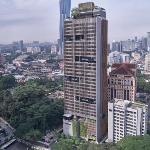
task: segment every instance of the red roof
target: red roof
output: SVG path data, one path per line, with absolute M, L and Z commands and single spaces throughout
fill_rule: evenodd
M 124 65 L 131 69 L 136 69 L 136 64 L 124 63 L 119 64 L 121 63 L 119 63 L 115 63 L 117 64 L 113 64 L 112 67 L 113 68 L 118 68 L 123 65 Z
M 125 75 L 134 76 L 136 71 L 136 65 L 134 64 L 122 63 L 124 64 L 113 64 L 112 67 L 113 70 L 112 71 L 110 74 L 111 75 L 116 74 L 114 75 L 118 74 Z

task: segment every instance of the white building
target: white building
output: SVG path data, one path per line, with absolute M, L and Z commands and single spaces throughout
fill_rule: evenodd
M 147 35 L 147 50 L 150 51 L 150 32 L 148 32 Z
M 27 47 L 27 53 L 31 53 L 34 54 L 42 52 L 41 51 L 40 47 Z
M 24 60 L 28 58 L 29 55 L 24 54 L 17 57 L 17 58 L 13 60 L 13 64 L 15 64 L 17 66 L 21 66 L 21 65 L 24 61 Z
M 117 142 L 126 136 L 136 136 L 145 135 L 147 132 L 147 122 L 148 110 L 148 106 L 144 104 L 138 103 L 132 103 L 129 101 L 125 100 L 125 101 L 117 99 L 114 99 L 114 100 L 108 103 L 108 142 Z
M 144 70 L 145 74 L 149 74 L 150 76 L 150 53 L 146 55 L 145 58 L 145 65 Z
M 130 55 L 126 53 L 120 53 L 121 59 L 121 63 L 129 63 L 130 61 Z
M 73 125 L 72 118 L 73 120 L 73 115 L 69 114 L 65 114 L 63 117 L 63 132 L 64 134 L 69 136 L 73 136 Z
M 57 46 L 56 45 L 52 45 L 51 48 L 51 54 L 57 54 Z
M 129 63 L 130 61 L 130 55 L 128 54 L 116 51 L 112 52 L 111 52 L 108 57 L 108 64 L 111 65 L 115 63 Z

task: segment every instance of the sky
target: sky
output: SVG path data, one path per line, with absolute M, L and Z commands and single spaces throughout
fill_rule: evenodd
M 47 41 L 56 41 L 59 36 L 59 0 L 0 0 L 0 44 L 10 43 L 14 41 L 21 40 L 28 42 L 35 40 L 38 40 L 42 42 Z M 98 5 L 106 9 L 108 22 L 109 22 L 109 41 L 116 40 L 124 40 L 129 38 L 133 38 L 135 36 L 146 36 L 146 34 L 150 29 L 150 10 L 149 8 L 150 4 L 150 0 L 92 0 Z M 72 0 L 72 7 L 75 7 L 81 2 L 91 1 L 89 0 Z

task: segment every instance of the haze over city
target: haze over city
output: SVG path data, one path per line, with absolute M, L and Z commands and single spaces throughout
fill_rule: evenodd
M 150 31 L 149 27 L 150 23 L 150 4 L 149 0 L 58 0 L 0 0 L 0 149 L 11 150 L 25 150 L 29 149 L 42 150 L 126 150 L 132 149 L 137 150 L 150 150 Z
M 58 0 L 1 0 L 0 3 L 0 43 L 10 43 L 13 41 L 22 39 L 25 41 L 39 40 L 42 41 L 55 41 L 58 39 L 59 27 L 59 5 Z M 147 31 L 149 31 L 150 17 L 149 15 L 145 15 L 150 13 L 149 4 L 150 6 L 150 0 L 144 0 L 144 4 L 142 0 L 127 0 L 123 1 L 117 0 L 94 0 L 94 2 L 107 10 L 107 14 L 109 22 L 109 41 L 116 40 L 122 40 L 134 37 L 135 36 L 145 36 Z M 72 0 L 72 7 L 76 7 L 80 0 Z M 87 0 L 82 0 L 83 3 Z

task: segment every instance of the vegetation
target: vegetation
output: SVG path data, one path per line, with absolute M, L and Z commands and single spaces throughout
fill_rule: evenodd
M 10 75 L 6 76 L 4 76 L 0 77 L 0 91 L 9 89 L 16 86 L 17 84 L 17 83 L 14 77 Z
M 87 137 L 87 126 L 86 122 L 80 122 L 80 136 L 83 137 Z
M 120 150 L 150 150 L 150 136 L 148 135 L 144 136 L 130 137 L 125 138 L 118 143 Z
M 17 85 L 14 78 L 10 76 L 5 76 L 7 77 L 1 77 L 0 80 L 0 116 L 7 120 L 16 130 L 16 134 L 17 136 L 22 138 L 36 140 L 42 137 L 42 136 L 47 130 L 51 130 L 61 125 L 62 124 L 63 108 L 64 110 L 63 104 L 63 100 L 61 99 L 49 99 L 47 96 L 49 91 L 54 91 L 60 88 L 60 86 L 63 83 L 59 80 L 57 81 L 45 80 L 32 80 L 28 82 L 24 85 Z
M 41 88 L 46 90 L 48 92 L 54 92 L 58 90 L 63 90 L 63 78 L 59 79 L 56 79 L 58 80 L 54 81 L 47 79 L 40 79 L 30 80 L 26 83 L 29 85 L 32 85 L 36 87 L 41 87 Z
M 139 71 L 137 74 L 137 91 L 143 93 L 150 93 L 150 82 L 146 82 L 146 80 L 150 80 L 150 76 L 142 75 Z
M 68 139 L 63 137 L 63 138 L 61 137 L 58 142 L 52 148 L 52 150 L 73 150 L 71 149 L 80 150 L 150 150 L 150 136 L 148 135 L 144 136 L 130 137 L 125 138 L 116 144 L 110 144 L 106 143 L 102 144 L 94 144 L 90 143 L 80 140 L 73 139 L 69 138 Z
M 80 12 L 79 8 L 73 8 L 71 12 L 71 16 L 74 18 L 77 18 L 79 16 Z
M 112 144 L 93 144 L 80 139 L 61 137 L 58 141 L 59 142 L 55 144 L 52 148 L 52 150 L 116 150 L 116 145 Z

